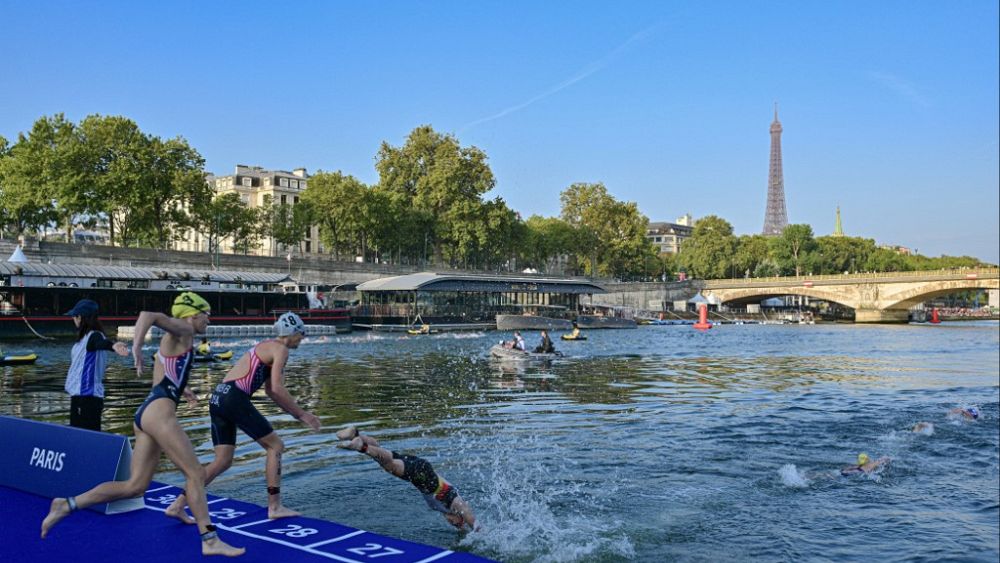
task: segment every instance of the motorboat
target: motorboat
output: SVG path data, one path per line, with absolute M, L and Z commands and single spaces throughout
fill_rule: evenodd
M 528 352 L 517 349 L 507 347 L 502 343 L 493 346 L 490 350 L 491 357 L 502 359 L 519 360 L 548 360 L 564 356 L 561 352 L 545 353 Z

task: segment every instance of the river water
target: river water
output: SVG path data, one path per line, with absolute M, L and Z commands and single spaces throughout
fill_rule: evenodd
M 664 561 L 845 559 L 998 561 L 1000 528 L 1000 326 L 995 322 L 963 322 L 929 326 L 814 325 L 810 326 L 721 326 L 702 333 L 684 325 L 590 332 L 588 342 L 555 342 L 568 356 L 551 362 L 521 363 L 488 359 L 488 348 L 504 335 L 496 332 L 419 336 L 367 333 L 308 338 L 292 355 L 287 376 L 290 392 L 323 420 L 323 432 L 311 433 L 260 394 L 256 402 L 285 440 L 283 494 L 286 504 L 306 514 L 381 533 L 508 561 Z M 414 487 L 385 473 L 370 458 L 337 448 L 333 430 L 355 424 L 389 448 L 423 456 L 471 502 L 485 530 L 459 535 L 425 505 Z M 42 356 L 35 366 L 0 368 L 0 413 L 67 423 L 69 401 L 62 390 L 70 343 L 2 343 L 10 353 L 31 348 Z M 131 435 L 131 416 L 148 391 L 148 380 L 137 381 L 126 359 L 114 357 L 108 370 L 105 430 Z M 210 493 L 265 504 L 262 450 L 241 434 L 233 467 L 210 486 Z M 182 405 L 178 413 L 204 462 L 212 459 L 206 400 L 198 408 Z M 868 477 L 840 477 L 838 472 L 861 452 L 893 458 L 885 472 Z M 196 367 L 192 383 L 203 400 L 228 364 Z M 949 408 L 979 406 L 983 416 L 972 422 L 948 415 Z M 165 460 L 156 479 L 182 485 L 182 476 Z M 214 341 L 215 348 L 245 351 L 254 341 Z M 934 424 L 930 436 L 909 431 L 918 420 Z

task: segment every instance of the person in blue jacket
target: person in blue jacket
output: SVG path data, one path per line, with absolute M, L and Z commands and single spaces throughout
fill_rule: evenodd
M 98 303 L 89 299 L 81 299 L 66 315 L 71 316 L 77 328 L 77 340 L 71 351 L 71 364 L 66 378 L 65 389 L 70 396 L 70 426 L 99 431 L 101 427 L 104 398 L 103 380 L 107 361 L 107 352 L 113 351 L 120 356 L 128 356 L 128 348 L 125 343 L 111 341 L 105 335 L 98 317 Z

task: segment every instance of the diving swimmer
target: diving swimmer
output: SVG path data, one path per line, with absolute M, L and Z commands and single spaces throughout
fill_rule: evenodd
M 386 471 L 404 480 L 411 482 L 422 494 L 425 501 L 431 509 L 440 512 L 451 525 L 461 530 L 466 526 L 477 531 L 475 515 L 470 507 L 458 493 L 457 489 L 437 474 L 429 462 L 419 457 L 402 454 L 380 447 L 378 441 L 370 436 L 360 434 L 356 428 L 350 427 L 336 432 L 337 439 L 350 441 L 337 447 L 352 450 L 372 457 Z

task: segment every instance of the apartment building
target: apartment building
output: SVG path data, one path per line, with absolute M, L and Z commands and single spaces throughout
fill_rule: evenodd
M 299 203 L 302 193 L 307 188 L 309 176 L 305 168 L 296 168 L 290 172 L 282 170 L 267 170 L 262 167 L 237 164 L 233 174 L 222 176 L 209 175 L 205 179 L 214 189 L 218 196 L 233 192 L 239 194 L 241 200 L 249 207 L 262 207 L 269 200 L 277 204 L 285 204 L 294 205 Z M 268 256 L 284 256 L 291 252 L 308 254 L 323 251 L 319 239 L 318 227 L 312 226 L 302 244 L 292 248 L 279 244 L 271 237 L 264 238 L 260 247 L 252 251 L 253 254 Z M 177 250 L 208 251 L 208 239 L 195 234 L 174 244 Z M 224 239 L 221 245 L 221 253 L 235 253 L 232 239 Z
M 686 214 L 672 223 L 668 222 L 650 222 L 647 228 L 646 238 L 656 246 L 660 254 L 677 254 L 680 250 L 682 242 L 686 239 L 692 237 L 694 220 L 690 214 Z

